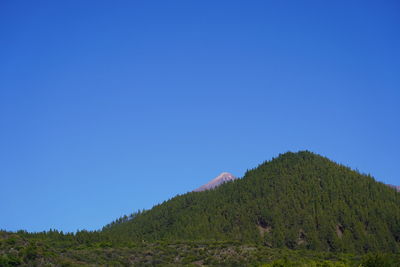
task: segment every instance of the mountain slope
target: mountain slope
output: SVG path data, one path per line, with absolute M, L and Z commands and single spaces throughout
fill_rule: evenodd
M 398 251 L 400 239 L 400 194 L 383 184 L 375 181 L 372 177 L 361 174 L 308 151 L 295 153 L 288 152 L 247 172 L 243 178 L 222 185 L 215 189 L 181 195 L 154 207 L 150 210 L 131 216 L 131 219 L 121 220 L 104 227 L 103 234 L 123 240 L 237 240 L 243 242 L 259 243 L 271 247 L 303 248 L 320 250 L 361 252 L 378 250 L 383 251 Z
M 216 188 L 217 187 L 224 183 L 237 179 L 235 176 L 227 172 L 224 172 L 206 184 L 194 190 L 195 192 L 199 192 Z

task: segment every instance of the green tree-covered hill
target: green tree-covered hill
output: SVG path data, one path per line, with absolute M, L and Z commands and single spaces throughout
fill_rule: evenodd
M 370 175 L 365 175 L 323 157 L 307 151 L 302 151 L 297 153 L 288 152 L 247 172 L 242 179 L 227 183 L 215 189 L 202 192 L 192 192 L 175 197 L 146 211 L 126 216 L 104 227 L 102 234 L 114 240 L 147 242 L 180 240 L 185 241 L 212 241 L 225 240 L 259 244 L 267 247 L 349 252 L 362 252 L 375 251 L 398 252 L 400 243 L 400 194 L 393 189 L 376 181 Z

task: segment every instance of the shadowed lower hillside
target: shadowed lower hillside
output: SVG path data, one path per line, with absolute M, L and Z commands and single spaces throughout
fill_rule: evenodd
M 288 152 L 247 172 L 244 177 L 233 182 L 229 182 L 213 190 L 201 192 L 193 192 L 178 196 L 147 211 L 119 220 L 104 227 L 103 233 L 113 239 L 122 240 L 154 241 L 159 240 L 196 240 L 200 241 L 229 240 L 255 243 L 276 248 L 306 249 L 353 252 L 380 251 L 396 252 L 399 248 L 400 236 L 400 194 L 369 176 L 361 174 L 346 167 L 335 163 L 326 158 L 307 151 L 295 153 Z

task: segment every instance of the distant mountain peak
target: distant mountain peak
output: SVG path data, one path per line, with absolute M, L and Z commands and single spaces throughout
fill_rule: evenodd
M 393 188 L 397 191 L 400 192 L 400 186 L 397 186 L 388 184 L 388 186 Z
M 231 181 L 236 179 L 238 178 L 228 172 L 222 172 L 222 173 L 212 180 L 206 184 L 194 190 L 195 192 L 199 192 L 216 188 L 217 187 L 226 182 Z

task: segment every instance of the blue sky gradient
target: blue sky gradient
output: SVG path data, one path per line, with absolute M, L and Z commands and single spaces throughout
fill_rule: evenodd
M 400 5 L 398 1 L 186 1 L 1 1 L 0 6 L 0 210 L 0 229 L 40 231 L 52 228 L 67 231 L 82 229 L 98 229 L 121 215 L 152 206 L 176 195 L 192 190 L 226 170 L 240 177 L 249 169 L 284 152 L 307 149 L 374 176 L 379 181 L 400 185 Z

